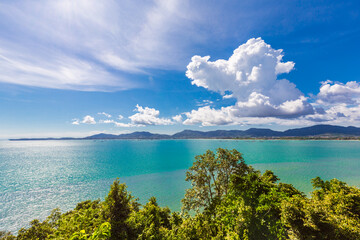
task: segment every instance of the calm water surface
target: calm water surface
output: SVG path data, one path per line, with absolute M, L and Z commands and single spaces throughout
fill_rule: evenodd
M 186 169 L 190 167 L 195 156 L 203 153 L 208 149 L 214 150 L 219 147 L 232 149 L 234 148 L 243 153 L 247 163 L 262 171 L 269 169 L 274 171 L 280 177 L 283 182 L 291 183 L 296 187 L 306 193 L 312 191 L 310 180 L 318 175 L 324 179 L 337 178 L 352 185 L 360 186 L 360 141 L 284 141 L 210 140 L 119 140 L 97 141 L 87 141 L 32 141 L 18 142 L 0 141 L 0 230 L 9 230 L 16 232 L 20 227 L 27 226 L 28 222 L 35 218 L 44 219 L 52 209 L 58 207 L 63 211 L 74 208 L 77 202 L 89 199 L 103 199 L 107 193 L 110 185 L 117 176 L 129 186 L 129 190 L 144 203 L 152 196 L 156 196 L 161 206 L 168 206 L 173 210 L 180 210 L 180 202 L 185 190 L 189 185 L 184 181 Z

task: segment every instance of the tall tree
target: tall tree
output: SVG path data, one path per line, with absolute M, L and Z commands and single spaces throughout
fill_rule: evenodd
M 131 194 L 127 192 L 126 188 L 127 188 L 125 184 L 120 184 L 118 179 L 116 179 L 111 186 L 109 193 L 105 200 L 106 212 L 108 218 L 111 225 L 111 239 L 117 240 L 118 239 L 128 239 L 131 235 L 131 229 L 126 222 L 131 212 L 132 208 L 131 206 L 133 198 Z
M 231 175 L 234 174 L 243 175 L 252 170 L 250 166 L 246 165 L 241 153 L 234 149 L 230 150 L 218 148 L 216 154 L 209 150 L 204 154 L 196 156 L 193 164 L 187 172 L 186 175 L 186 181 L 191 181 L 192 188 L 187 190 L 184 199 L 182 199 L 183 207 L 184 211 L 194 210 L 198 212 L 201 209 L 207 209 L 211 208 L 220 200 L 222 196 L 227 194 Z

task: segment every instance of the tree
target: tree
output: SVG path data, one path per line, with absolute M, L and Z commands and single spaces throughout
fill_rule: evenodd
M 316 190 L 312 193 L 312 197 L 309 199 L 305 197 L 294 197 L 283 203 L 282 208 L 282 218 L 283 224 L 289 228 L 289 235 L 296 239 L 324 239 L 341 240 L 360 239 L 360 189 L 348 186 L 347 184 L 336 179 L 324 181 L 318 177 L 312 180 L 313 186 Z
M 77 204 L 77 205 L 74 209 L 63 214 L 56 223 L 56 230 L 50 237 L 50 239 L 59 239 L 61 235 L 65 239 L 69 239 L 75 231 L 79 233 L 79 235 L 82 230 L 88 234 L 92 234 L 100 225 L 106 221 L 103 216 L 104 208 L 103 204 L 100 200 L 90 201 L 92 200 L 87 200 Z
M 111 236 L 111 227 L 110 223 L 106 222 L 102 224 L 94 231 L 94 232 L 92 235 L 86 234 L 85 230 L 82 230 L 78 232 L 76 232 L 71 236 L 70 240 L 106 240 L 110 238 Z
M 216 223 L 222 227 L 223 237 L 227 235 L 236 236 L 240 239 L 287 239 L 286 230 L 281 222 L 281 209 L 282 201 L 296 195 L 302 194 L 290 185 L 275 183 L 279 178 L 270 171 L 267 171 L 263 174 L 255 170 L 242 175 L 233 174 L 231 180 L 229 192 L 215 209 L 217 216 Z
M 165 239 L 165 232 L 171 228 L 171 222 L 170 209 L 166 207 L 164 208 L 159 207 L 155 197 L 151 197 L 148 202 L 141 210 L 137 212 L 132 214 L 128 222 L 132 225 L 137 236 L 136 239 L 142 240 L 143 239 Z
M 136 204 L 131 194 L 127 192 L 126 188 L 127 188 L 125 184 L 120 184 L 118 179 L 116 179 L 111 186 L 109 193 L 105 200 L 106 214 L 109 219 L 111 226 L 111 235 L 110 239 L 129 239 L 131 236 L 131 228 L 128 226 L 127 221 L 131 212 Z
M 4 231 L 0 231 L 0 240 L 15 240 L 16 238 L 15 236 L 10 233 L 12 232 Z
M 209 150 L 205 154 L 196 156 L 192 166 L 186 174 L 186 181 L 191 181 L 192 188 L 187 190 L 184 199 L 182 199 L 183 207 L 184 211 L 194 210 L 198 212 L 202 209 L 209 209 L 214 207 L 221 197 L 227 194 L 231 175 L 234 174 L 243 175 L 252 170 L 252 168 L 246 165 L 242 156 L 236 149 L 230 150 L 218 148 L 216 154 Z
M 37 219 L 34 220 L 30 222 L 31 227 L 27 229 L 23 228 L 19 230 L 18 235 L 16 239 L 20 240 L 24 239 L 29 239 L 44 240 L 49 238 L 51 234 L 53 234 L 56 230 L 55 228 L 58 220 L 59 220 L 61 213 L 60 215 L 59 209 L 54 209 L 45 221 L 41 222 Z
M 51 225 L 47 222 L 46 221 L 42 222 L 41 222 L 37 219 L 34 220 L 30 222 L 31 226 L 29 229 L 25 229 L 23 228 L 19 230 L 18 234 L 17 239 L 22 240 L 30 239 L 43 240 L 47 239 L 49 235 L 53 233 L 55 231 L 54 230 Z

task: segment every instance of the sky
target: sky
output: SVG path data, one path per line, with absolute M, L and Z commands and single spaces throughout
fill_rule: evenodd
M 80 137 L 102 132 L 118 134 L 139 131 L 170 134 L 186 129 L 205 131 L 219 129 L 247 129 L 253 127 L 281 130 L 318 124 L 329 124 L 347 126 L 360 126 L 360 1 L 301 0 L 285 1 L 250 0 L 246 1 L 178 0 L 130 1 L 62 0 L 42 1 L 2 0 L 0 4 L 0 138 L 33 137 Z

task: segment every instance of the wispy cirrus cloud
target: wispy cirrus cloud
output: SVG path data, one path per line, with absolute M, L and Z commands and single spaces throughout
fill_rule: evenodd
M 132 127 L 142 127 L 146 126 L 144 125 L 129 123 L 118 122 L 118 121 L 111 119 L 107 119 L 109 120 L 100 120 L 99 123 L 108 124 L 113 124 L 117 127 L 131 128 Z
M 316 21 L 315 15 L 320 13 L 306 6 L 298 8 L 296 4 L 279 4 L 273 12 L 258 7 L 261 1 L 246 2 L 238 1 L 221 4 L 205 1 L 171 0 L 132 1 L 58 0 L 41 2 L 35 1 L 14 0 L 14 1 L 0 1 L 0 82 L 39 87 L 88 91 L 115 91 L 140 87 L 145 83 L 129 79 L 129 75 L 145 74 L 154 69 L 182 70 L 195 50 L 217 46 L 227 47 L 229 39 L 236 41 L 244 40 L 252 29 L 270 28 L 278 31 L 291 29 L 300 22 L 291 17 L 283 20 L 282 10 L 291 8 L 298 14 L 306 12 L 306 16 L 301 15 L 303 21 Z
M 8 1 L 0 3 L 0 82 L 39 87 L 88 91 L 113 91 L 139 87 L 141 83 L 127 80 L 126 74 L 145 74 L 147 69 L 162 68 L 180 68 L 178 60 L 184 59 L 184 51 L 178 49 L 175 39 L 180 35 L 190 33 L 185 31 L 191 23 L 191 17 L 186 14 L 186 1 L 172 0 L 166 0 L 144 1 L 140 4 L 132 1 L 87 1 L 56 0 L 47 2 L 27 1 Z
M 18 53 L 2 49 L 0 45 L 0 82 L 4 82 L 22 85 L 48 88 L 87 91 L 103 91 L 122 90 L 134 87 L 137 85 L 123 78 L 114 76 L 108 72 L 102 67 L 88 61 L 69 57 L 62 54 L 53 55 L 50 53 L 46 53 L 39 58 L 35 55 Z
M 113 116 L 105 112 L 99 112 L 98 115 L 102 115 L 108 118 L 111 118 Z

